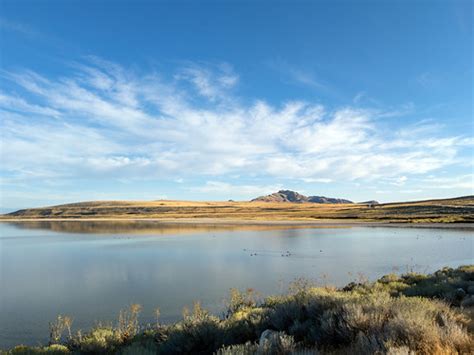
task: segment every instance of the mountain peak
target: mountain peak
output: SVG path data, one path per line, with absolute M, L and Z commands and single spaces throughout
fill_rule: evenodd
M 327 203 L 331 204 L 334 203 L 338 204 L 345 203 L 354 203 L 348 200 L 336 198 L 330 198 L 322 196 L 306 196 L 294 191 L 290 190 L 279 190 L 278 192 L 270 194 L 265 196 L 261 196 L 254 199 L 251 201 L 274 202 L 283 202 L 302 203 L 306 202 L 313 203 Z

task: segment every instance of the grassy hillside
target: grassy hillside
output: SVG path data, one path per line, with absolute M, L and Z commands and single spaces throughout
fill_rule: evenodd
M 259 299 L 252 289 L 244 293 L 232 289 L 224 314 L 220 318 L 210 314 L 197 303 L 192 311 L 183 310 L 183 319 L 177 323 L 165 325 L 160 323 L 159 310 L 155 312 L 156 324 L 140 325 L 139 321 L 140 305 L 133 305 L 120 312 L 116 324 L 100 325 L 87 332 L 72 332 L 72 318 L 60 315 L 55 322 L 50 323 L 50 346 L 34 347 L 19 346 L 7 352 L 8 355 L 35 354 L 214 354 L 222 355 L 265 354 L 472 354 L 474 350 L 472 327 L 474 304 L 474 264 L 455 269 L 445 268 L 430 275 L 417 274 L 387 275 L 373 283 L 353 283 L 343 288 L 317 287 L 301 281 L 294 284 L 286 295 L 275 296 Z
M 331 220 L 401 222 L 474 222 L 474 195 L 459 198 L 410 202 L 391 203 L 369 206 L 362 204 L 333 204 L 299 203 L 247 202 L 204 202 L 182 201 L 107 201 L 85 202 L 39 208 L 21 210 L 2 216 L 3 219 L 52 219 L 75 218 L 103 219 L 107 218 L 122 219 L 147 218 L 167 220 L 199 219 L 261 221 L 318 221 Z

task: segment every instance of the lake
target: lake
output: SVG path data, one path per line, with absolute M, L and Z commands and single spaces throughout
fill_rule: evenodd
M 289 283 L 300 277 L 322 284 L 343 285 L 359 278 L 374 279 L 391 272 L 401 273 L 408 271 L 430 272 L 444 266 L 456 266 L 473 263 L 473 230 L 453 229 L 374 227 L 315 228 L 290 226 L 258 226 L 178 225 L 149 222 L 98 222 L 69 221 L 65 222 L 40 222 L 0 223 L 0 348 L 7 348 L 21 343 L 31 345 L 48 342 L 48 322 L 54 320 L 58 314 L 70 315 L 74 318 L 73 329 L 90 328 L 96 321 L 115 322 L 120 309 L 134 303 L 143 304 L 142 323 L 154 322 L 153 309 L 160 307 L 162 322 L 171 322 L 180 318 L 184 306 L 192 307 L 193 301 L 199 300 L 204 307 L 217 314 L 222 311 L 230 288 L 253 288 L 263 295 L 286 292 Z

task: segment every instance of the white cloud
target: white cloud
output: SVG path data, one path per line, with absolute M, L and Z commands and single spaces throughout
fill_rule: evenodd
M 403 186 L 406 182 L 409 179 L 405 176 L 401 176 L 391 180 L 393 181 L 389 183 L 396 186 Z
M 307 183 L 326 183 L 324 184 L 330 183 L 334 180 L 326 178 L 325 178 L 303 178 L 302 180 Z
M 314 73 L 308 70 L 304 70 L 288 63 L 283 60 L 280 59 L 268 62 L 269 67 L 281 74 L 283 81 L 288 81 L 292 83 L 300 84 L 319 91 L 327 93 L 334 94 L 333 90 L 325 83 L 318 79 Z
M 366 92 L 362 91 L 360 92 L 359 92 L 355 95 L 353 99 L 353 103 L 357 104 L 363 99 L 367 96 Z
M 233 71 L 232 67 L 225 63 L 220 65 L 214 70 L 202 66 L 194 65 L 189 65 L 181 70 L 175 77 L 176 79 L 189 81 L 194 85 L 198 93 L 212 101 L 219 99 L 226 98 L 226 95 L 229 89 L 233 88 L 238 83 L 239 78 Z
M 473 195 L 474 193 L 474 174 L 467 174 L 454 177 L 430 177 L 423 179 L 423 183 L 425 184 L 427 188 L 436 189 L 466 189 L 470 190 Z
M 154 73 L 142 74 L 125 70 L 116 64 L 93 58 L 87 64 L 74 64 L 74 72 L 67 77 L 47 78 L 31 71 L 8 73 L 10 91 L 2 93 L 0 97 L 2 140 L 2 174 L 18 180 L 36 177 L 65 178 L 111 177 L 121 179 L 172 178 L 194 176 L 206 178 L 233 175 L 300 179 L 307 182 L 320 182 L 386 179 L 401 186 L 411 175 L 431 173 L 459 162 L 459 150 L 474 143 L 469 137 L 441 135 L 440 129 L 429 122 L 423 122 L 410 129 L 381 129 L 380 111 L 350 107 L 331 109 L 315 103 L 295 100 L 274 105 L 260 99 L 244 104 L 232 95 L 230 90 L 238 83 L 238 77 L 228 65 L 208 67 L 189 65 L 178 71 L 173 81 Z M 226 185 L 211 183 L 203 188 L 210 190 L 232 188 Z M 265 186 L 249 186 L 240 187 L 253 192 L 265 190 Z M 209 105 L 201 104 L 207 100 Z
M 50 108 L 32 104 L 29 103 L 20 97 L 15 96 L 11 95 L 7 95 L 0 92 L 0 107 L 11 110 L 15 112 L 18 112 L 32 114 L 36 114 L 44 116 L 58 117 L 60 115 L 59 111 Z

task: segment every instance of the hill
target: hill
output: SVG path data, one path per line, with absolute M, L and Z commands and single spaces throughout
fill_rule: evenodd
M 260 201 L 244 202 L 206 202 L 184 201 L 103 201 L 85 202 L 46 207 L 21 210 L 1 216 L 1 219 L 17 220 L 34 219 L 48 220 L 61 219 L 156 219 L 166 221 L 204 221 L 213 222 L 220 221 L 269 222 L 278 221 L 313 222 L 336 221 L 359 222 L 389 222 L 410 223 L 425 222 L 429 223 L 444 222 L 474 222 L 474 195 L 456 198 L 409 202 L 400 202 L 383 204 L 331 203 L 291 202 L 264 202 Z
M 306 202 L 313 203 L 330 203 L 341 204 L 354 203 L 348 200 L 336 198 L 330 198 L 322 196 L 306 196 L 294 191 L 288 190 L 281 190 L 266 196 L 261 196 L 254 199 L 251 201 L 274 202 L 283 202 L 302 203 Z

